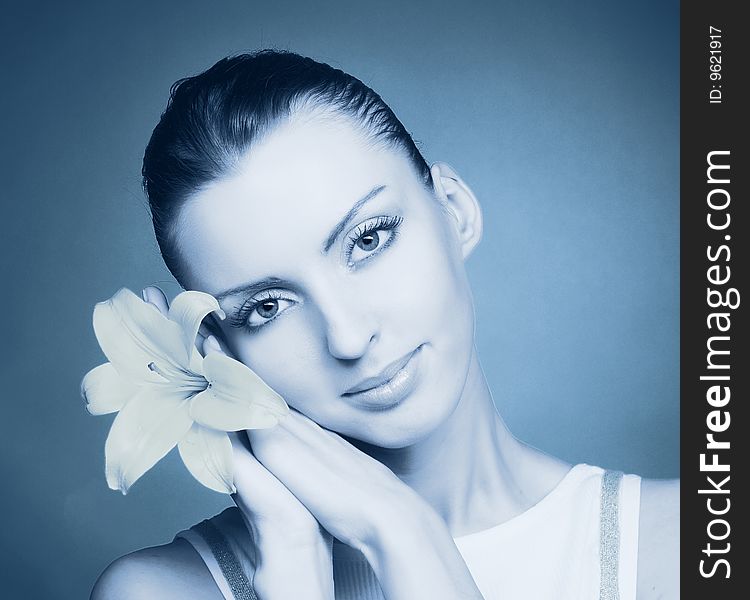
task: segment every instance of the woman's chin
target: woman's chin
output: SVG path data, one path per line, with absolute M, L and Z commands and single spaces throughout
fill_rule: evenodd
M 454 395 L 451 402 L 440 402 L 436 400 L 442 396 L 433 390 L 419 390 L 424 393 L 415 393 L 391 409 L 382 411 L 360 411 L 360 418 L 350 420 L 344 436 L 377 448 L 394 450 L 410 447 L 426 439 L 444 424 L 452 415 L 458 402 Z

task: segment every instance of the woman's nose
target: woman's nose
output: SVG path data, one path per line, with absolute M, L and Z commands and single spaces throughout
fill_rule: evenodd
M 350 293 L 345 295 L 337 294 L 335 298 L 329 296 L 319 304 L 324 326 L 324 332 L 329 353 L 336 358 L 342 360 L 355 360 L 366 354 L 368 349 L 377 339 L 378 328 L 376 319 L 372 311 L 368 309 L 366 300 L 356 294 Z
M 327 340 L 329 353 L 336 358 L 342 360 L 355 360 L 366 354 L 368 347 L 374 342 L 376 335 L 366 327 L 352 326 L 336 322 L 328 325 Z

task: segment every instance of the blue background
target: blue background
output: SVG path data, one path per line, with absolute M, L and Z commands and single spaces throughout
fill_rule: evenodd
M 679 471 L 679 228 L 678 184 L 679 132 L 679 6 L 677 2 L 368 2 L 220 2 L 131 0 L 127 2 L 20 3 L 6 9 L 0 29 L 2 46 L 2 297 L 4 324 L 0 434 L 3 598 L 84 598 L 99 572 L 115 557 L 137 548 L 169 541 L 175 532 L 219 511 L 229 499 L 197 486 L 173 453 L 143 478 L 126 498 L 107 489 L 103 473 L 103 448 L 111 417 L 88 416 L 77 391 L 82 374 L 103 360 L 90 327 L 92 306 L 124 285 L 134 290 L 157 283 L 172 296 L 179 291 L 159 258 L 139 180 L 141 154 L 176 78 L 199 72 L 226 54 L 269 46 L 292 49 L 350 71 L 381 93 L 420 143 L 428 161 L 449 161 L 471 186 L 485 209 L 485 238 L 468 263 L 478 314 L 477 339 L 481 359 L 500 411 L 517 437 L 571 462 L 587 462 L 653 477 L 675 477 Z

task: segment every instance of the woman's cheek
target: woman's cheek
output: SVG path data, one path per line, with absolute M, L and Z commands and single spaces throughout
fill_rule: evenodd
M 304 307 L 300 307 L 291 314 L 278 317 L 278 321 L 265 324 L 261 330 L 251 334 L 244 334 L 238 342 L 238 358 L 256 372 L 260 377 L 289 403 L 296 407 L 297 399 L 305 395 L 304 390 L 308 390 L 320 389 L 321 365 L 319 354 L 320 350 L 304 317 Z
M 394 283 L 390 286 L 392 305 L 403 307 L 403 320 L 411 324 L 424 323 L 436 327 L 444 325 L 456 317 L 462 302 L 464 284 L 457 275 L 458 271 L 451 265 L 454 258 L 447 253 L 445 246 L 434 234 L 434 229 L 414 231 L 407 241 L 406 236 L 399 241 L 405 242 L 393 258 L 395 264 L 391 271 L 396 274 Z

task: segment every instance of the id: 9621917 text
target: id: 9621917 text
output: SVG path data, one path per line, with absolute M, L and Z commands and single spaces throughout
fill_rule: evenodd
M 721 104 L 722 100 L 722 86 L 721 82 L 722 78 L 722 34 L 721 30 L 709 25 L 709 78 L 711 82 L 711 89 L 709 93 L 709 102 L 712 104 Z

